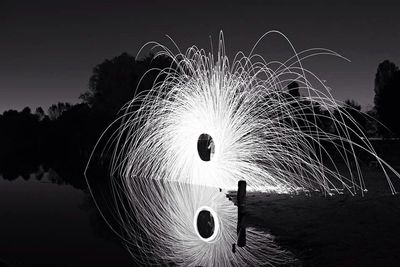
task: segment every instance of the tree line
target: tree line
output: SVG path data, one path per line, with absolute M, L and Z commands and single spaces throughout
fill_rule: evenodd
M 4 178 L 14 179 L 20 175 L 25 176 L 30 174 L 41 163 L 52 167 L 57 166 L 64 173 L 77 171 L 81 173 L 95 143 L 105 128 L 118 116 L 118 112 L 124 104 L 133 98 L 135 93 L 143 92 L 151 88 L 156 79 L 160 79 L 160 70 L 172 66 L 172 60 L 166 57 L 155 57 L 151 54 L 143 59 L 139 60 L 125 52 L 116 57 L 106 60 L 94 67 L 87 91 L 80 96 L 81 102 L 77 104 L 59 103 L 53 105 L 45 112 L 40 106 L 33 112 L 28 106 L 21 111 L 9 110 L 0 115 L 0 172 Z M 367 111 L 368 117 L 360 113 L 361 107 L 355 100 L 347 100 L 344 106 L 353 119 L 363 128 L 368 137 L 398 137 L 400 133 L 400 121 L 397 116 L 400 115 L 400 106 L 397 102 L 400 98 L 400 72 L 398 67 L 392 62 L 385 60 L 378 66 L 374 86 L 375 95 L 373 108 Z M 287 93 L 292 97 L 296 98 L 301 97 L 296 82 L 292 82 L 287 89 Z M 321 122 L 321 128 L 329 129 L 330 125 L 325 125 Z M 320 109 L 312 112 L 327 112 Z M 379 119 L 383 124 L 377 123 Z

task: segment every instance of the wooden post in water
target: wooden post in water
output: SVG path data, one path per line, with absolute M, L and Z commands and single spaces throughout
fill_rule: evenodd
M 244 219 L 246 212 L 246 181 L 242 180 L 241 179 L 238 183 L 237 199 L 238 211 L 238 217 L 237 232 L 238 238 L 237 243 L 238 247 L 244 247 L 246 244 L 246 230 L 245 219 Z

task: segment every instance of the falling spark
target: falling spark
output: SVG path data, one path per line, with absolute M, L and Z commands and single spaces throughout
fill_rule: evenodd
M 240 51 L 231 62 L 225 54 L 224 40 L 221 33 L 217 55 L 192 46 L 184 53 L 172 53 L 166 46 L 155 44 L 160 50 L 155 56 L 168 56 L 173 62 L 170 68 L 162 70 L 160 74 L 163 78 L 144 94 L 137 95 L 125 108 L 125 114 L 114 123 L 120 125 L 108 144 L 113 150 L 110 174 L 114 201 L 115 215 L 120 223 L 117 231 L 123 237 L 133 256 L 142 262 L 155 264 L 170 263 L 187 266 L 246 266 L 272 265 L 291 261 L 291 256 L 275 244 L 272 237 L 266 233 L 248 228 L 247 245 L 233 253 L 232 246 L 236 241 L 237 208 L 217 189 L 235 190 L 239 180 L 245 180 L 251 190 L 290 193 L 300 191 L 321 191 L 327 194 L 340 193 L 345 189 L 352 194 L 366 191 L 356 151 L 369 154 L 378 162 L 385 174 L 391 191 L 396 193 L 387 172 L 398 173 L 378 156 L 358 124 L 331 94 L 324 81 L 302 66 L 302 62 L 309 57 L 326 54 L 342 57 L 335 52 L 325 49 L 313 49 L 297 52 L 287 38 L 276 30 L 263 35 L 278 34 L 289 42 L 294 55 L 284 62 L 267 62 L 260 56 L 252 52 L 247 56 Z M 202 209 L 209 211 L 214 221 L 214 232 L 210 238 L 202 238 L 196 226 L 196 218 Z M 287 86 L 294 81 L 298 83 L 302 96 L 292 95 Z M 344 165 L 350 177 L 346 177 L 339 172 Z M 332 129 L 327 130 L 323 127 L 322 122 L 330 124 Z

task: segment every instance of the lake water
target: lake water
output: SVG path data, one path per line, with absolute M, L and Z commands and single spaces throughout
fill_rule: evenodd
M 369 191 L 364 197 L 345 194 L 331 197 L 321 196 L 295 196 L 260 193 L 248 194 L 247 208 L 252 215 L 252 219 L 249 223 L 260 229 L 270 232 L 277 238 L 277 243 L 286 249 L 297 254 L 305 266 L 397 266 L 400 261 L 400 248 L 397 238 L 400 234 L 400 203 L 399 194 L 392 196 L 382 171 L 373 167 L 364 166 L 363 172 Z M 128 253 L 101 217 L 93 204 L 91 196 L 83 189 L 85 184 L 83 175 L 70 174 L 65 167 L 62 177 L 52 170 L 45 171 L 40 167 L 35 173 L 28 171 L 21 172 L 31 174 L 16 178 L 17 170 L 0 177 L 0 266 L 135 266 Z M 99 187 L 103 187 L 102 177 L 95 174 L 94 178 Z M 392 176 L 395 188 L 400 191 L 400 180 Z M 388 159 L 398 165 L 399 161 L 397 156 Z M 100 166 L 95 166 L 96 171 Z
M 102 220 L 94 206 L 89 195 L 83 191 L 64 183 L 62 177 L 51 171 L 39 174 L 32 174 L 24 179 L 20 177 L 14 180 L 6 180 L 0 175 L 0 266 L 35 266 L 39 265 L 58 266 L 126 266 L 132 264 L 129 254 L 114 237 Z

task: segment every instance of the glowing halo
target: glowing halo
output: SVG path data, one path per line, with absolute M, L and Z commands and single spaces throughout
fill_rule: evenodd
M 210 242 L 214 241 L 214 240 L 219 233 L 219 219 L 216 212 L 211 208 L 207 206 L 201 206 L 196 212 L 194 216 L 193 225 L 195 229 L 196 233 L 202 240 L 206 242 Z M 199 216 L 201 212 L 205 212 L 209 213 L 210 218 L 212 221 L 212 226 L 211 235 L 209 235 L 209 233 L 206 234 L 210 236 L 205 237 L 200 233 L 199 228 Z
M 225 47 L 222 33 L 219 40 L 218 52 L 214 54 L 193 46 L 183 52 L 174 53 L 163 45 L 150 43 L 161 49 L 155 56 L 168 56 L 173 62 L 172 66 L 160 72 L 161 81 L 157 80 L 148 92 L 136 95 L 124 108 L 125 113 L 113 123 L 118 127 L 99 154 L 111 150 L 110 179 L 110 191 L 115 205 L 112 213 L 119 224 L 113 228 L 121 237 L 134 258 L 145 263 L 162 265 L 168 263 L 184 266 L 263 266 L 291 262 L 292 256 L 277 245 L 270 234 L 248 227 L 246 245 L 232 253 L 232 245 L 237 241 L 237 208 L 217 189 L 236 190 L 238 180 L 246 180 L 249 190 L 289 193 L 319 191 L 328 195 L 345 191 L 353 195 L 366 190 L 357 153 L 361 151 L 376 160 L 384 173 L 391 191 L 395 193 L 389 174 L 399 177 L 399 173 L 378 156 L 365 134 L 340 101 L 335 100 L 326 86 L 314 73 L 303 67 L 303 61 L 310 57 L 323 54 L 342 56 L 328 49 L 310 49 L 299 52 L 281 32 L 271 31 L 264 35 L 277 34 L 288 42 L 291 54 L 285 62 L 274 61 L 268 62 L 252 50 L 249 56 L 239 51 L 232 61 L 225 54 Z M 196 226 L 199 207 L 208 207 L 219 227 L 210 240 L 202 238 Z M 299 84 L 300 95 L 293 95 L 287 89 L 289 84 L 294 81 Z M 201 142 L 200 147 L 207 145 L 206 157 L 199 153 L 199 138 L 213 141 Z M 323 123 L 327 123 L 332 127 L 324 130 Z M 104 134 L 93 151 L 88 166 L 97 147 Z

